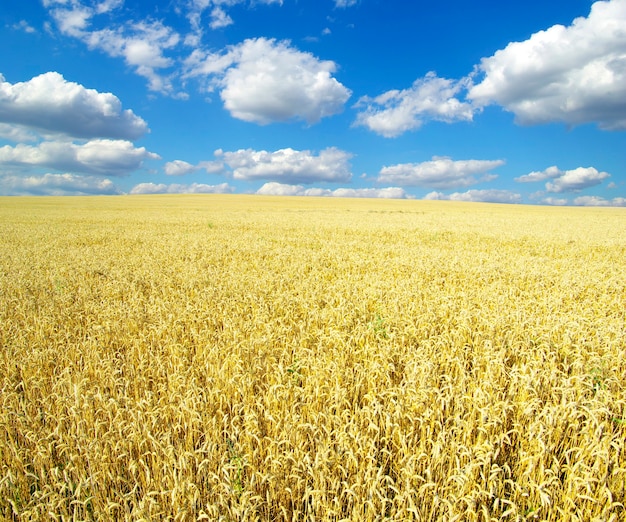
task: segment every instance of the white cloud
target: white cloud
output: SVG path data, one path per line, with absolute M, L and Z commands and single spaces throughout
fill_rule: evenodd
M 202 34 L 202 16 L 204 11 L 211 8 L 211 19 L 210 28 L 215 29 L 233 24 L 233 21 L 227 13 L 225 9 L 236 5 L 245 4 L 252 6 L 259 4 L 264 4 L 268 5 L 275 4 L 282 5 L 283 0 L 188 0 L 187 5 L 188 12 L 187 17 L 197 38 L 200 38 Z M 221 21 L 226 22 L 223 26 Z
M 233 24 L 233 20 L 223 9 L 219 7 L 215 7 L 211 13 L 211 18 L 210 27 L 213 29 L 217 29 L 221 28 L 226 27 Z
M 189 185 L 179 184 L 164 184 L 142 183 L 135 186 L 130 192 L 130 194 L 174 194 L 197 193 L 203 193 L 226 194 L 234 192 L 234 188 L 226 183 L 224 183 L 217 185 L 210 185 L 194 183 Z
M 180 176 L 188 174 L 197 171 L 198 167 L 181 160 L 177 160 L 166 163 L 164 169 L 166 174 L 170 176 Z
M 212 161 L 203 161 L 195 165 L 189 163 L 181 160 L 175 160 L 165 164 L 164 170 L 167 175 L 174 176 L 180 176 L 192 173 L 203 169 L 209 174 L 221 174 L 224 170 L 224 165 L 222 162 Z
M 317 188 L 306 188 L 301 185 L 293 185 L 274 182 L 267 182 L 255 193 L 261 195 L 301 196 L 322 197 L 370 198 L 392 198 L 401 199 L 410 197 L 402 188 L 392 187 L 376 189 L 374 188 L 340 188 L 333 190 Z
M 92 49 L 98 49 L 113 57 L 123 57 L 128 65 L 135 68 L 136 73 L 146 78 L 151 90 L 169 94 L 174 93 L 170 78 L 161 74 L 158 70 L 170 67 L 174 64 L 173 60 L 165 56 L 164 52 L 177 46 L 180 41 L 180 37 L 177 32 L 158 21 L 129 22 L 123 25 L 106 24 L 104 29 L 93 28 L 94 18 L 109 13 L 123 4 L 123 0 L 106 0 L 95 5 L 84 5 L 78 0 L 68 2 L 44 2 L 44 7 L 52 7 L 51 14 L 61 33 L 81 40 Z
M 596 169 L 592 167 L 580 167 L 572 170 L 560 171 L 558 176 L 552 176 L 555 181 L 546 183 L 546 190 L 553 193 L 572 192 L 578 191 L 601 184 L 603 180 L 611 176 L 606 172 L 600 172 Z
M 380 171 L 377 179 L 378 183 L 389 183 L 404 186 L 422 186 L 436 188 L 443 188 L 464 187 L 495 179 L 498 176 L 488 173 L 492 170 L 504 164 L 504 160 L 463 160 L 455 161 L 447 157 L 433 157 L 431 161 L 419 163 L 409 163 L 383 167 Z
M 120 140 L 110 140 L 96 139 L 81 145 L 67 142 L 44 142 L 35 146 L 20 144 L 14 147 L 6 146 L 0 148 L 0 165 L 8 165 L 22 167 L 42 167 L 78 173 L 105 176 L 124 176 L 139 168 L 145 159 L 159 159 L 159 155 L 149 152 L 144 148 L 135 148 L 131 142 Z
M 332 196 L 337 197 L 368 198 L 402 199 L 411 197 L 402 188 L 396 187 L 377 188 L 340 188 L 332 191 Z
M 256 194 L 261 195 L 295 196 L 304 196 L 311 195 L 311 191 L 315 191 L 315 195 L 321 196 L 330 194 L 330 190 L 324 189 L 306 189 L 301 185 L 296 185 L 284 184 L 276 182 L 269 182 L 264 184 L 261 188 L 257 190 Z
M 20 142 L 37 141 L 38 139 L 37 135 L 30 131 L 26 127 L 19 125 L 15 125 L 0 123 L 0 139 L 3 139 L 14 142 Z
M 59 29 L 62 33 L 75 37 L 81 37 L 84 31 L 89 25 L 90 19 L 96 12 L 91 8 L 83 6 L 77 3 L 75 3 L 69 8 L 60 8 L 54 9 L 51 13 L 56 22 Z
M 53 196 L 76 195 L 95 195 L 100 194 L 104 195 L 121 194 L 120 190 L 109 179 L 93 176 L 84 176 L 72 174 L 48 174 L 42 175 L 19 176 L 13 175 L 0 175 L 0 194 L 5 195 L 48 195 Z
M 177 46 L 180 41 L 180 35 L 170 28 L 157 21 L 149 22 L 143 21 L 112 29 L 106 29 L 80 32 L 77 36 L 93 49 L 98 49 L 113 57 L 123 57 L 128 65 L 134 67 L 137 74 L 144 77 L 148 80 L 148 86 L 151 90 L 168 94 L 173 94 L 173 89 L 170 78 L 156 71 L 174 66 L 174 61 L 164 55 L 164 52 Z
M 233 171 L 233 178 L 240 180 L 264 179 L 286 181 L 290 183 L 339 182 L 349 181 L 352 176 L 349 161 L 352 155 L 336 148 L 331 147 L 321 151 L 318 156 L 307 150 L 299 151 L 288 148 L 271 152 L 248 149 L 231 152 L 216 151 L 215 155 L 223 160 Z
M 476 71 L 485 74 L 481 81 L 470 89 L 467 98 L 482 106 L 495 103 L 514 113 L 520 124 L 538 124 L 558 121 L 571 125 L 597 122 L 601 129 L 626 130 L 626 30 L 626 0 L 594 2 L 587 18 L 579 17 L 569 26 L 556 25 L 534 34 L 527 41 L 510 43 L 506 48 L 481 61 Z
M 416 80 L 411 88 L 403 90 L 391 90 L 374 98 L 362 97 L 354 107 L 359 108 L 365 107 L 357 116 L 355 125 L 365 126 L 370 130 L 385 137 L 395 137 L 407 131 L 414 130 L 420 128 L 426 120 L 435 120 L 450 123 L 458 121 L 472 121 L 475 110 L 470 104 L 461 101 L 455 96 L 466 87 L 466 80 L 456 81 L 437 77 L 435 73 L 431 72 L 421 79 Z
M 543 181 L 547 179 L 551 179 L 556 178 L 563 175 L 563 171 L 562 171 L 555 166 L 551 166 L 543 171 L 535 171 L 525 175 L 515 178 L 514 177 L 515 181 L 523 183 L 536 182 Z
M 21 20 L 20 22 L 13 25 L 13 29 L 23 31 L 29 34 L 33 34 L 37 32 L 37 31 L 24 20 Z
M 311 54 L 302 52 L 292 47 L 289 42 L 263 38 L 246 40 L 238 45 L 229 47 L 225 53 L 207 54 L 197 51 L 188 59 L 186 77 L 209 76 L 211 88 L 218 88 L 225 107 L 233 117 L 246 121 L 262 124 L 300 119 L 312 125 L 323 118 L 340 112 L 352 93 L 331 75 L 337 70 L 334 62 L 320 60 Z
M 207 174 L 224 174 L 224 163 L 217 161 L 202 161 L 197 165 L 199 169 L 204 169 Z
M 132 139 L 137 139 L 149 131 L 145 121 L 130 110 L 122 110 L 122 105 L 119 99 L 111 93 L 101 93 L 92 89 L 88 89 L 77 83 L 66 81 L 63 76 L 55 72 L 49 72 L 35 77 L 28 81 L 12 84 L 8 82 L 0 74 L 0 122 L 7 124 L 15 124 L 31 128 L 41 132 L 60 133 L 76 138 L 93 138 L 98 137 Z
M 556 206 L 563 206 L 568 204 L 568 200 L 564 198 L 560 198 L 549 197 L 545 198 L 544 198 L 540 201 L 542 204 Z
M 338 8 L 345 8 L 353 6 L 357 4 L 358 0 L 334 0 L 335 2 L 335 7 Z
M 572 204 L 579 206 L 605 206 L 626 207 L 626 198 L 619 197 L 608 200 L 598 196 L 582 196 L 574 199 Z
M 124 0 L 101 0 L 95 7 L 96 13 L 100 14 L 109 12 L 120 7 L 124 4 Z
M 515 204 L 523 202 L 521 195 L 507 190 L 489 189 L 484 190 L 472 190 L 462 193 L 457 192 L 447 195 L 440 192 L 432 192 L 426 195 L 423 199 L 430 200 L 446 200 L 455 201 L 478 202 L 507 203 Z
M 601 184 L 603 180 L 609 178 L 610 174 L 606 172 L 601 172 L 592 167 L 579 167 L 575 169 L 563 171 L 556 166 L 552 166 L 542 171 L 536 171 L 514 179 L 515 181 L 524 183 L 551 180 L 547 182 L 545 186 L 547 191 L 552 193 L 575 192 L 594 186 Z

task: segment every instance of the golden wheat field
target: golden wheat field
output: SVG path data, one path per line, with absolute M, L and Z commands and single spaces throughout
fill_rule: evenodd
M 221 520 L 225 521 L 540 520 L 620 521 L 626 518 L 626 209 L 556 208 L 441 202 L 205 195 L 38 198 L 0 198 L 0 515 L 6 520 Z

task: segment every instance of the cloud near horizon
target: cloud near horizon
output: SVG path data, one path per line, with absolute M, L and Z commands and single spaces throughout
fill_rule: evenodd
M 147 123 L 129 109 L 123 110 L 120 100 L 112 93 L 102 93 L 73 82 L 66 81 L 62 75 L 56 72 L 49 72 L 36 76 L 28 81 L 11 84 L 0 73 L 0 123 L 22 129 L 27 128 L 40 133 L 53 135 L 58 134 L 77 139 L 104 138 L 136 140 L 149 132 Z
M 86 176 L 67 173 L 61 174 L 48 173 L 43 175 L 35 175 L 21 176 L 0 174 L 0 195 L 38 195 L 55 196 L 78 195 L 119 195 L 123 193 L 111 180 L 97 176 Z
M 550 180 L 545 185 L 547 192 L 555 193 L 576 192 L 601 184 L 604 180 L 610 177 L 609 173 L 599 171 L 593 167 L 579 167 L 575 169 L 563 171 L 554 165 L 542 171 L 532 172 L 526 175 L 516 178 L 515 181 L 523 183 L 536 182 Z
M 428 200 L 447 200 L 452 201 L 475 202 L 504 203 L 513 204 L 522 203 L 522 198 L 520 194 L 511 191 L 494 189 L 476 190 L 473 189 L 463 193 L 456 192 L 451 194 L 446 194 L 439 192 L 432 192 L 426 195 L 423 199 Z
M 322 150 L 317 156 L 308 150 L 298 151 L 290 148 L 282 149 L 272 152 L 243 149 L 233 152 L 216 151 L 214 155 L 231 168 L 233 178 L 239 180 L 268 180 L 295 183 L 333 182 L 333 183 L 350 181 L 352 177 L 349 161 L 353 155 L 333 147 Z
M 404 186 L 419 186 L 444 189 L 449 188 L 464 187 L 496 179 L 496 175 L 489 173 L 494 169 L 505 164 L 504 160 L 453 160 L 447 157 L 440 157 L 434 156 L 432 160 L 420 163 L 409 163 L 386 166 L 381 169 L 377 178 L 377 183 L 389 183 Z
M 301 185 L 284 184 L 276 182 L 268 182 L 255 192 L 259 195 L 292 196 L 325 197 L 367 198 L 403 199 L 412 197 L 401 188 L 395 187 L 382 188 L 378 189 L 372 188 L 339 188 L 334 190 L 318 188 L 306 188 Z
M 227 194 L 232 193 L 236 190 L 227 183 L 212 185 L 198 183 L 186 184 L 157 184 L 148 182 L 138 184 L 131 189 L 130 194 Z
M 53 142 L 44 142 L 34 146 L 19 144 L 13 147 L 7 145 L 0 148 L 0 166 L 19 168 L 24 167 L 51 168 L 57 170 L 92 175 L 122 177 L 141 167 L 143 161 L 147 159 L 161 159 L 158 155 L 147 151 L 144 147 L 136 148 L 131 142 L 123 140 L 94 139 L 82 144 L 59 141 Z

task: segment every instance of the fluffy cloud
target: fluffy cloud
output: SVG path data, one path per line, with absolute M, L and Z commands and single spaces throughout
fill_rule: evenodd
M 197 193 L 203 193 L 226 194 L 234 192 L 234 188 L 226 183 L 224 183 L 217 185 L 210 185 L 194 183 L 189 185 L 179 184 L 164 184 L 142 183 L 137 185 L 131 190 L 130 194 L 174 194 Z
M 552 179 L 563 175 L 563 171 L 562 171 L 555 166 L 551 166 L 543 171 L 535 171 L 525 175 L 515 178 L 515 181 L 523 183 L 535 182 L 539 182 L 548 179 Z
M 90 141 L 82 145 L 66 142 L 44 142 L 35 146 L 19 144 L 15 147 L 5 146 L 0 148 L 0 165 L 9 165 L 21 167 L 42 167 L 91 175 L 112 176 L 124 176 L 139 168 L 145 159 L 159 159 L 159 155 L 149 152 L 144 148 L 135 148 L 131 142 L 120 140 L 98 140 Z
M 40 132 L 59 133 L 76 138 L 94 138 L 137 139 L 149 131 L 146 122 L 129 110 L 123 110 L 120 100 L 111 93 L 102 93 L 65 80 L 61 75 L 55 72 L 49 72 L 35 77 L 28 81 L 12 84 L 8 82 L 0 74 L 0 123 L 13 124 L 34 129 Z
M 554 181 L 546 183 L 546 190 L 553 193 L 572 192 L 579 191 L 600 184 L 605 179 L 611 176 L 609 173 L 597 171 L 594 167 L 586 168 L 581 167 L 563 172 L 559 177 L 554 178 Z
M 149 89 L 167 94 L 173 94 L 173 89 L 170 78 L 157 71 L 174 66 L 174 61 L 164 55 L 165 51 L 176 47 L 180 40 L 180 36 L 170 28 L 165 26 L 160 22 L 147 22 L 144 21 L 113 29 L 105 29 L 83 33 L 78 36 L 87 43 L 89 47 L 101 50 L 113 57 L 123 57 L 128 65 L 135 68 L 136 73 L 147 79 Z
M 370 188 L 340 188 L 333 190 L 317 188 L 305 188 L 301 185 L 295 185 L 283 184 L 275 182 L 270 182 L 263 185 L 256 193 L 260 195 L 302 196 L 333 197 L 362 198 L 393 198 L 397 199 L 408 198 L 409 196 L 402 188 L 392 187 L 378 189 Z
M 349 160 L 352 156 L 346 152 L 332 147 L 322 150 L 317 156 L 307 150 L 299 151 L 290 148 L 278 150 L 274 152 L 258 151 L 249 149 L 230 152 L 216 151 L 215 155 L 223 160 L 233 171 L 233 179 L 248 180 L 260 179 L 286 181 L 290 183 L 339 182 L 351 181 L 351 175 Z
M 16 125 L 0 123 L 0 139 L 2 139 L 13 142 L 33 142 L 38 140 L 38 136 L 33 133 L 26 128 L 20 125 Z
M 626 198 L 620 197 L 607 200 L 601 197 L 597 196 L 582 196 L 574 199 L 572 204 L 579 206 L 605 206 L 626 207 Z
M 446 200 L 455 201 L 478 202 L 509 203 L 514 204 L 523 202 L 521 195 L 507 190 L 489 189 L 484 190 L 472 190 L 462 193 L 457 192 L 447 195 L 440 192 L 432 192 L 426 195 L 423 199 L 430 200 Z
M 167 175 L 174 176 L 180 176 L 192 173 L 197 171 L 203 169 L 209 174 L 214 174 L 223 173 L 224 168 L 224 164 L 220 162 L 208 161 L 203 161 L 195 165 L 189 163 L 181 160 L 174 160 L 174 161 L 166 163 L 164 170 Z
M 325 117 L 341 112 L 351 92 L 331 75 L 337 70 L 334 62 L 320 60 L 311 54 L 302 52 L 292 47 L 289 42 L 263 38 L 246 40 L 238 45 L 229 47 L 225 53 L 207 54 L 197 51 L 188 59 L 186 77 L 209 76 L 211 88 L 218 88 L 225 107 L 235 118 L 260 124 L 298 119 L 313 124 Z
M 338 8 L 345 8 L 353 6 L 357 4 L 357 0 L 335 0 L 335 6 Z
M 472 121 L 475 109 L 469 104 L 461 101 L 455 96 L 466 87 L 466 80 L 456 81 L 437 77 L 435 73 L 431 72 L 421 79 L 416 80 L 411 88 L 403 90 L 391 90 L 374 98 L 362 97 L 354 107 L 359 108 L 364 108 L 357 116 L 355 124 L 366 127 L 370 130 L 385 137 L 395 137 L 407 131 L 420 128 L 426 120 L 435 120 L 451 123 L 457 121 Z
M 600 172 L 596 169 L 592 167 L 581 167 L 571 170 L 562 171 L 555 166 L 551 166 L 543 171 L 532 172 L 526 175 L 516 178 L 515 181 L 526 183 L 529 182 L 537 182 L 552 179 L 545 186 L 547 191 L 552 193 L 575 192 L 594 186 L 601 184 L 603 180 L 607 179 L 611 175 L 606 172 Z
M 382 168 L 377 179 L 378 183 L 389 183 L 404 186 L 422 186 L 436 188 L 443 188 L 464 187 L 495 179 L 497 176 L 488 172 L 504 164 L 504 160 L 465 160 L 455 161 L 447 157 L 433 157 L 430 162 L 399 164 Z
M 540 203 L 545 204 L 543 205 L 560 206 L 566 205 L 568 204 L 568 200 L 564 198 L 560 198 L 549 197 L 541 199 Z M 535 198 L 534 198 L 532 194 L 530 199 L 537 199 Z
M 172 176 L 180 176 L 194 172 L 199 169 L 198 167 L 181 160 L 177 160 L 166 163 L 164 169 L 166 174 Z
M 51 174 L 26 176 L 0 175 L 0 194 L 5 195 L 50 195 L 54 196 L 75 195 L 106 195 L 121 194 L 120 190 L 115 186 L 111 180 L 93 176 L 84 176 L 72 174 Z
M 576 18 L 570 26 L 556 25 L 534 34 L 527 41 L 510 43 L 506 48 L 481 61 L 477 71 L 484 75 L 481 81 L 470 89 L 467 97 L 479 105 L 496 103 L 515 114 L 517 120 L 523 124 L 538 124 L 558 121 L 573 125 L 596 121 L 602 129 L 621 130 L 626 129 L 626 34 L 626 0 L 594 2 L 587 18 Z

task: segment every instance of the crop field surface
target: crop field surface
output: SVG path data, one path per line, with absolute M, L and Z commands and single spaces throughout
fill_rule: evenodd
M 626 520 L 626 208 L 563 208 L 422 201 L 198 195 L 40 198 L 0 198 L 0 518 L 10 520 L 435 521 L 547 520 L 616 521 Z

